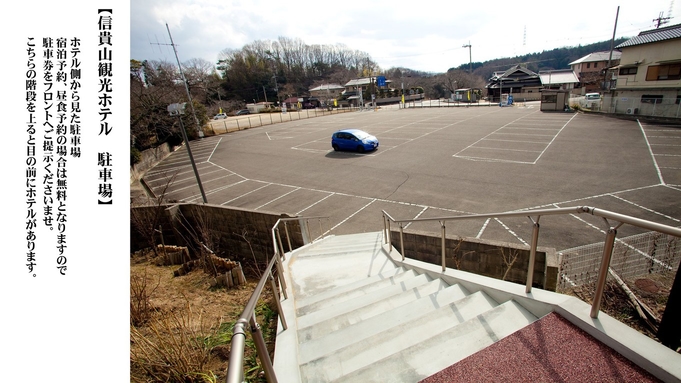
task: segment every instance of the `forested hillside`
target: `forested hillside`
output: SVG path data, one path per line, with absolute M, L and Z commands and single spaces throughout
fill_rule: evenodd
M 550 50 L 508 58 L 503 58 L 482 62 L 473 62 L 472 65 L 474 74 L 486 79 L 490 78 L 493 72 L 498 71 L 503 71 L 517 64 L 521 64 L 534 72 L 559 69 L 569 69 L 569 63 L 574 61 L 591 53 L 599 51 L 609 51 L 611 46 L 611 41 L 605 41 L 592 44 L 558 48 Z M 467 71 L 469 68 L 469 63 L 464 63 L 457 67 L 449 70 L 455 69 Z M 613 47 L 627 40 L 628 38 L 615 39 Z

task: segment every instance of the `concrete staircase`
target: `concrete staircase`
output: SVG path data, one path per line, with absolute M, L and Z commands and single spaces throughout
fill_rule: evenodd
M 467 288 L 458 283 L 447 282 L 431 273 L 426 273 L 399 266 L 382 247 L 382 233 L 376 232 L 326 238 L 289 254 L 285 264 L 288 297 L 282 304 L 288 328 L 285 332 L 280 324 L 277 336 L 274 365 L 279 382 L 417 382 L 483 349 L 539 319 L 513 299 L 495 299 L 480 289 Z

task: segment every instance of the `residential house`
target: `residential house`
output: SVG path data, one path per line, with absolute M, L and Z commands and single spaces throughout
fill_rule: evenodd
M 540 89 L 543 88 L 539 74 L 521 66 L 517 65 L 504 72 L 495 72 L 488 82 L 486 86 L 488 96 L 492 101 L 501 99 L 501 94 L 511 94 L 515 100 L 522 101 L 533 101 L 540 100 Z
M 345 89 L 343 92 L 343 96 L 349 101 L 350 105 L 359 106 L 365 103 L 371 102 L 370 95 L 366 93 L 367 90 L 375 92 L 382 88 L 388 88 L 388 84 L 392 82 L 390 80 L 386 80 L 386 85 L 380 87 L 377 83 L 377 77 L 367 77 L 350 80 L 344 85 Z
M 616 48 L 621 50 L 622 54 L 615 73 L 616 83 L 612 90 L 612 95 L 603 99 L 603 109 L 613 113 L 639 114 L 651 116 L 681 118 L 681 24 L 671 26 L 644 31 L 638 35 L 620 44 Z
M 378 77 L 371 77 L 355 79 L 349 81 L 344 85 L 345 89 L 342 93 L 342 97 L 339 103 L 344 105 L 359 106 L 366 105 L 372 102 L 371 96 L 374 95 L 376 104 L 381 105 L 420 100 L 424 98 L 424 92 L 422 87 L 416 86 L 412 86 L 404 89 L 395 89 L 391 87 L 392 81 L 384 78 L 377 82 Z M 402 99 L 402 92 L 404 92 L 404 99 Z
M 573 90 L 580 82 L 575 72 L 571 69 L 559 69 L 561 70 L 540 71 L 539 76 L 544 89 L 561 90 Z
M 338 84 L 322 84 L 322 85 L 309 89 L 310 95 L 321 100 L 330 100 L 337 99 L 346 88 Z
M 593 52 L 569 64 L 571 69 L 576 75 L 579 80 L 579 85 L 582 95 L 593 92 L 600 92 L 602 88 L 601 85 L 605 79 L 605 70 L 610 67 L 616 66 L 620 63 L 621 52 L 613 49 L 612 53 L 608 51 Z

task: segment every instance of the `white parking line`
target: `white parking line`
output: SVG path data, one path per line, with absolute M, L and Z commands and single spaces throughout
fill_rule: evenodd
M 640 129 L 647 146 L 654 165 L 659 179 L 661 184 L 664 186 L 665 182 L 658 164 L 649 142 L 648 138 L 644 129 L 640 122 L 640 120 L 637 120 Z
M 286 196 L 292 193 L 301 189 L 302 188 L 298 187 L 297 188 L 279 196 L 279 197 L 273 199 L 264 204 L 260 205 L 253 210 L 257 210 Z

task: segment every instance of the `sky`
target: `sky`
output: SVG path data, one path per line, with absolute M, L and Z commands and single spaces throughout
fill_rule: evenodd
M 667 25 L 681 24 L 681 2 L 670 0 L 642 0 L 563 2 L 526 0 L 515 2 L 491 0 L 483 3 L 454 1 L 392 1 L 376 0 L 361 2 L 293 2 L 258 0 L 137 0 L 131 2 L 131 59 L 176 61 L 171 45 L 170 35 L 176 47 L 180 63 L 198 57 L 215 64 L 220 52 L 226 49 L 239 49 L 255 41 L 275 41 L 280 37 L 299 39 L 306 44 L 343 45 L 349 49 L 366 52 L 383 69 L 398 67 L 436 73 L 464 64 L 520 55 L 569 46 L 583 45 L 611 39 L 617 18 L 616 38 L 635 36 L 641 31 L 655 28 L 654 18 L 672 16 Z

